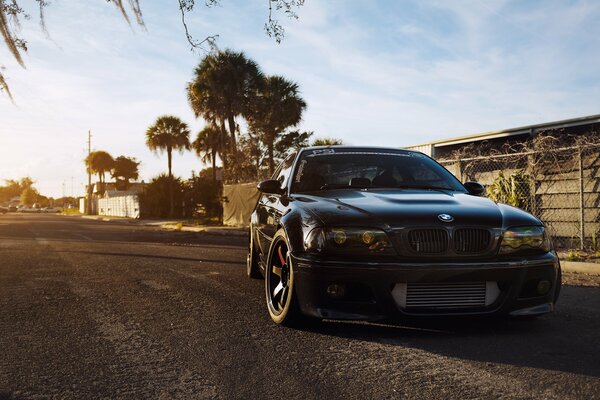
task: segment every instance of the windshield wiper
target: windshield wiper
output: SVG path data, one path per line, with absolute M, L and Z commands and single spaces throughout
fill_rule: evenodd
M 322 185 L 318 190 L 341 189 L 357 189 L 357 187 L 343 185 L 339 185 L 326 183 L 327 184 Z
M 455 191 L 458 189 L 440 186 L 419 185 L 402 185 L 395 188 L 404 189 L 415 189 L 436 190 L 447 190 Z

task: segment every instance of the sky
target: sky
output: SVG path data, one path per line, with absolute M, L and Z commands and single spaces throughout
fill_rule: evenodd
M 298 20 L 279 17 L 285 29 L 285 38 L 279 45 L 263 31 L 268 12 L 265 0 L 222 0 L 219 7 L 206 8 L 200 0 L 196 10 L 187 17 L 191 34 L 198 39 L 218 33 L 218 48 L 242 51 L 257 62 L 266 74 L 278 74 L 297 82 L 308 105 L 299 129 L 314 131 L 316 137 L 337 137 L 352 145 L 406 146 L 457 136 L 600 113 L 600 1 L 549 0 L 527 1 L 363 0 L 308 0 L 298 11 Z M 34 0 L 21 0 L 22 5 L 33 16 L 22 24 L 21 34 L 28 42 L 26 69 L 20 68 L 0 44 L 0 61 L 14 96 L 14 104 L 4 95 L 0 95 L 0 180 L 32 176 L 40 192 L 49 196 L 82 195 L 87 178 L 83 160 L 86 154 L 87 132 L 91 129 L 93 150 L 106 150 L 114 156 L 132 156 L 141 161 L 141 179 L 146 181 L 166 170 L 166 155 L 154 155 L 145 145 L 144 131 L 161 115 L 174 114 L 189 124 L 194 135 L 205 125 L 191 113 L 184 90 L 204 53 L 191 51 L 185 37 L 176 0 L 140 0 L 147 29 L 128 25 L 115 7 L 103 0 L 52 0 L 45 13 L 49 37 L 40 29 Z M 194 153 L 175 154 L 173 172 L 184 179 L 203 167 Z

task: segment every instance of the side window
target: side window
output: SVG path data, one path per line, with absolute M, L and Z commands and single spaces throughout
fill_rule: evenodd
M 283 166 L 283 163 L 281 163 L 275 170 L 275 171 L 271 177 L 271 179 L 277 179 L 277 178 L 280 174 L 281 170 Z
M 292 167 L 297 153 L 293 153 L 285 159 L 278 169 L 274 175 L 275 179 L 279 181 L 282 187 L 286 187 L 289 181 Z

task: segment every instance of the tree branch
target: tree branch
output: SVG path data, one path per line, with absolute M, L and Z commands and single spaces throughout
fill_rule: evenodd
M 186 21 L 186 13 L 192 11 L 194 7 L 194 0 L 178 0 L 181 16 L 181 21 L 185 31 L 187 41 L 191 46 L 191 50 L 200 49 L 206 51 L 203 45 L 207 43 L 211 50 L 215 50 L 217 48 L 216 44 L 216 40 L 220 35 L 214 35 L 208 36 L 201 41 L 196 41 L 190 33 Z M 218 0 L 206 0 L 206 6 L 210 7 L 218 4 Z

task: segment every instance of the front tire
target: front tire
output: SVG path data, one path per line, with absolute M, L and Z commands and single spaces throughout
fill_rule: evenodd
M 265 290 L 267 307 L 270 317 L 275 323 L 286 326 L 292 326 L 298 323 L 301 319 L 302 315 L 297 304 L 295 293 L 294 278 L 294 272 L 291 260 L 287 238 L 283 229 L 280 229 L 275 235 L 270 248 L 267 263 L 265 269 Z
M 556 287 L 554 295 L 554 304 L 556 304 L 558 300 L 561 291 L 562 285 L 562 272 L 560 266 L 559 267 L 557 275 L 556 286 Z

